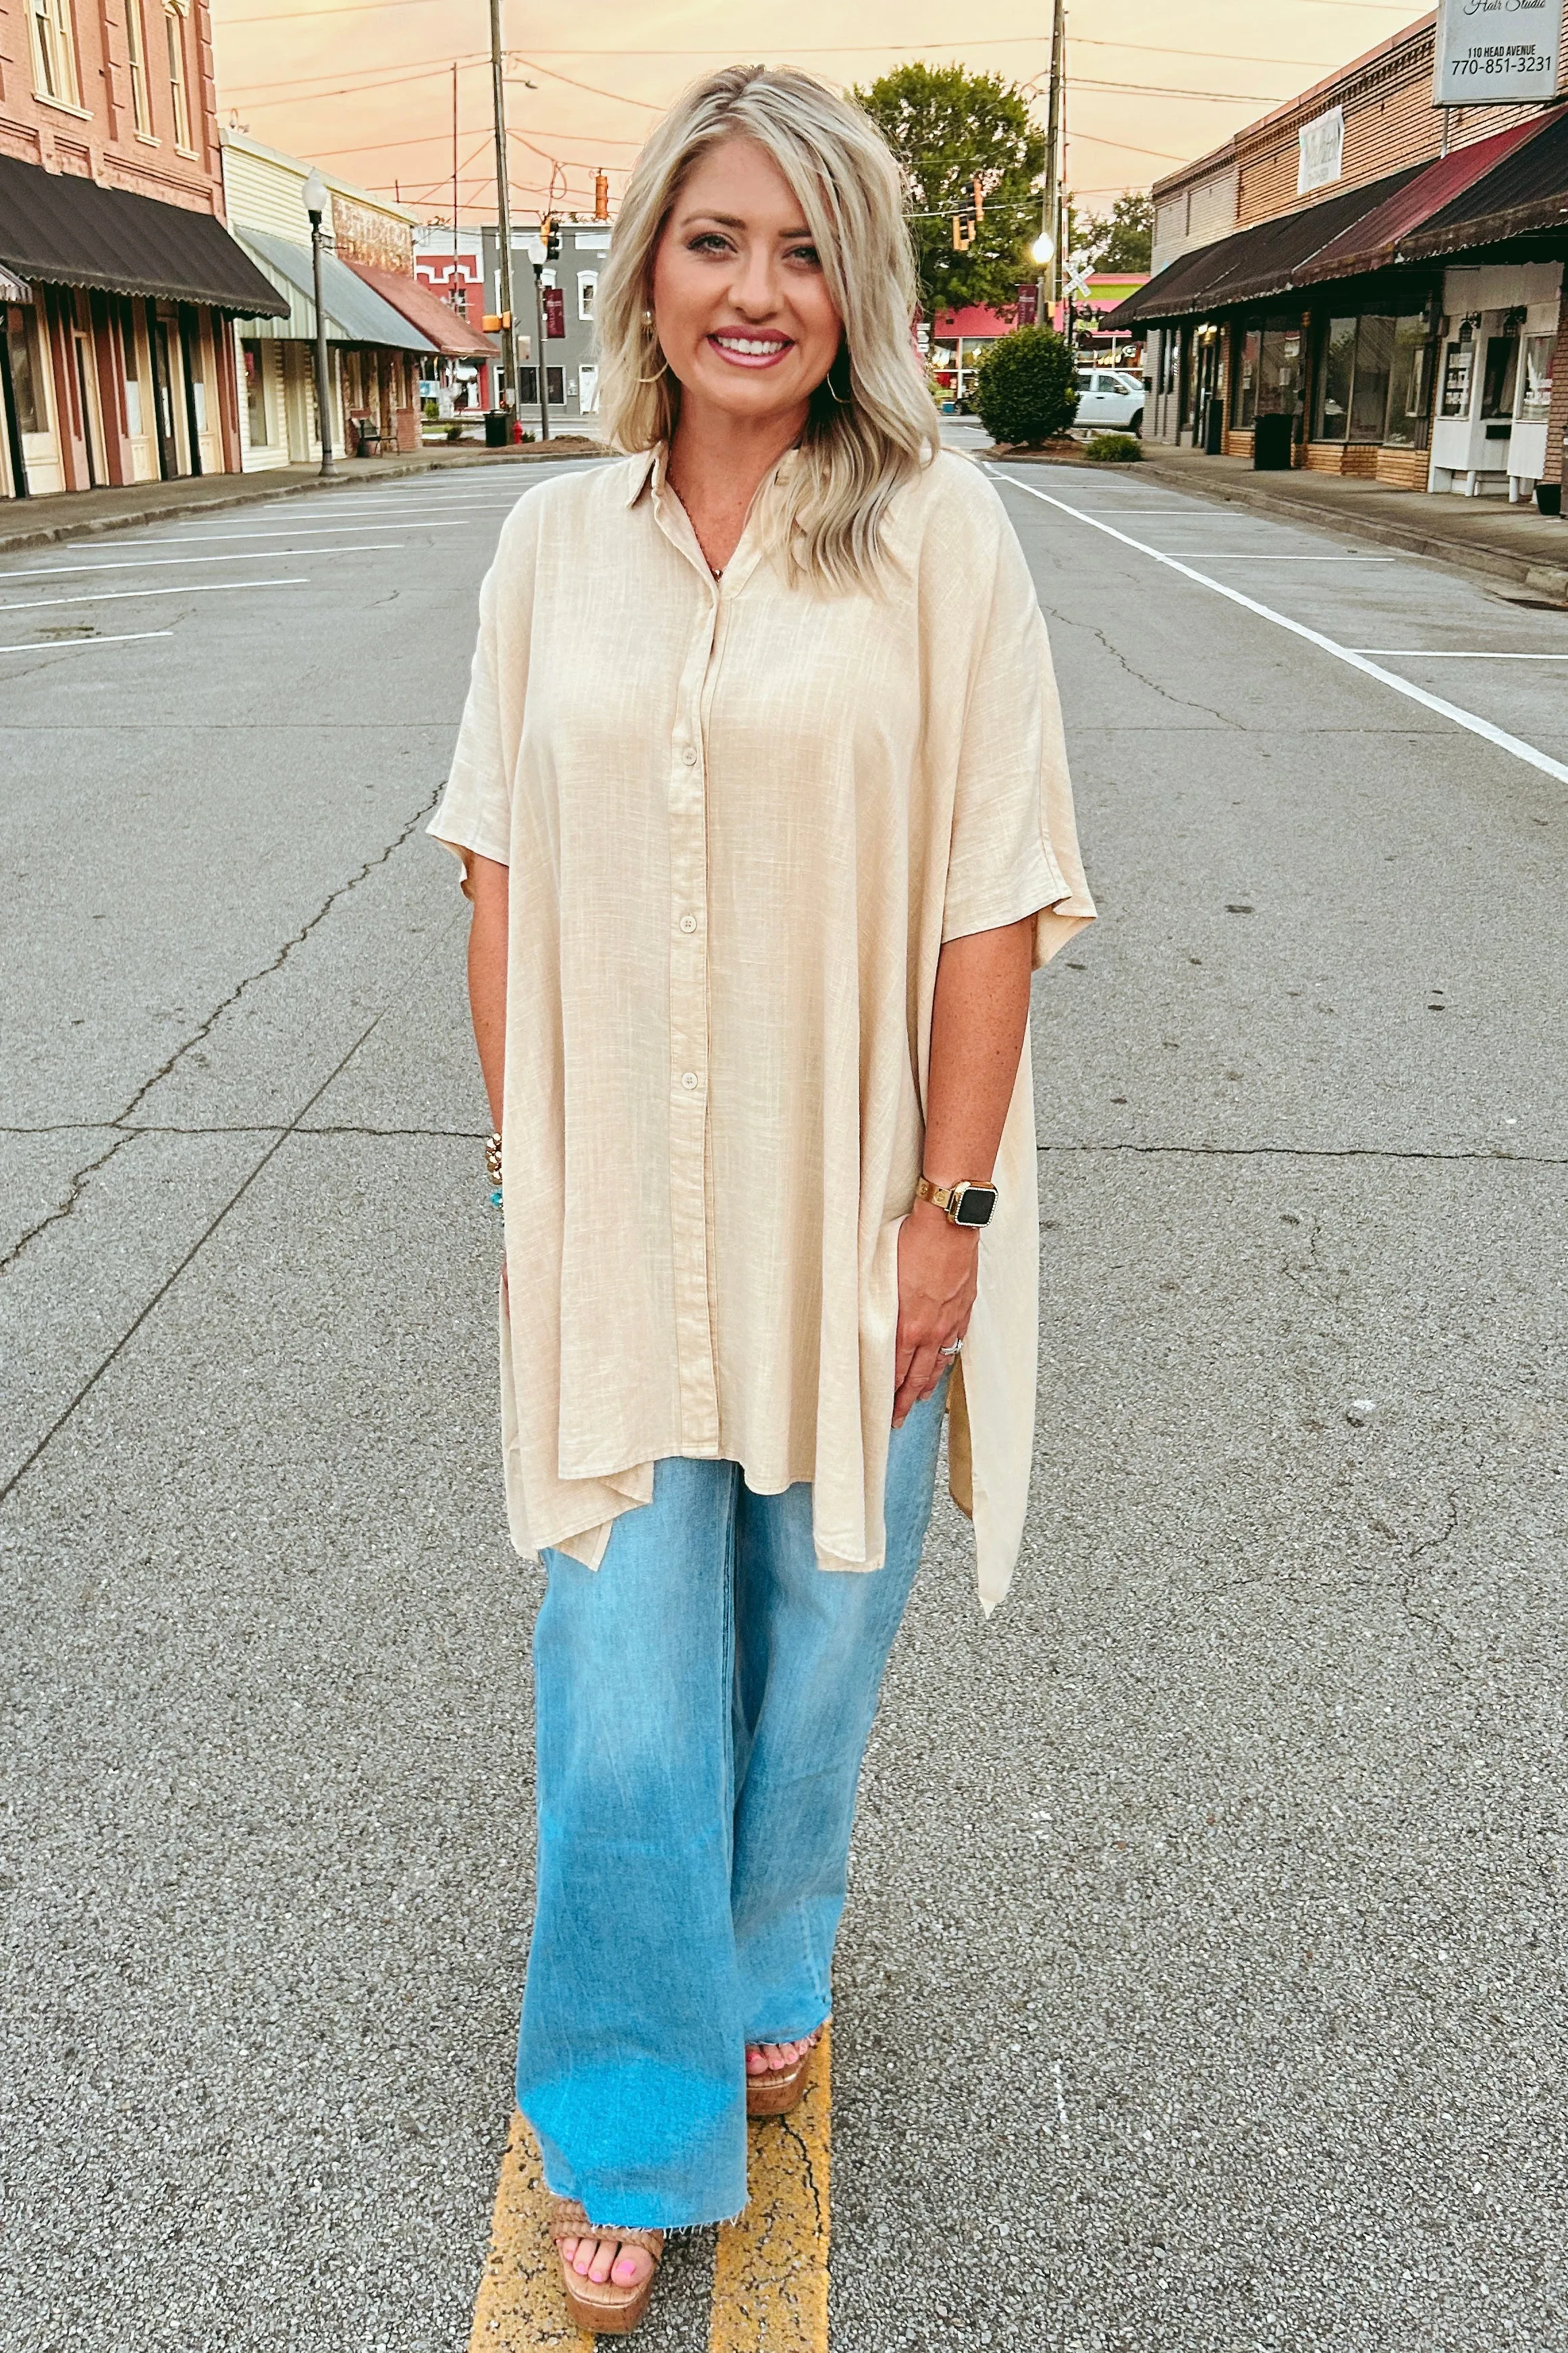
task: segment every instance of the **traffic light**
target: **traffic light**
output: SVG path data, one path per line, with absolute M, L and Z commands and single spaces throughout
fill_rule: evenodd
M 544 258 L 548 262 L 559 259 L 561 252 L 561 242 L 559 224 L 552 215 L 541 216 L 539 226 L 539 237 L 544 250 Z
M 952 223 L 952 248 L 955 252 L 967 252 L 975 241 L 977 220 L 976 206 L 972 203 L 961 206 L 953 215 Z
M 984 193 L 981 176 L 977 174 L 972 179 L 973 206 L 973 216 L 976 223 L 984 218 Z

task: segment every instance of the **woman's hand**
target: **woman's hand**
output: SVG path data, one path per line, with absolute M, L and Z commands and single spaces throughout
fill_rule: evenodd
M 979 1230 L 954 1226 L 931 1204 L 917 1200 L 900 1229 L 898 1254 L 899 1310 L 893 1425 L 900 1428 L 915 1404 L 931 1396 L 953 1360 L 952 1345 L 966 1331 L 976 1293 Z

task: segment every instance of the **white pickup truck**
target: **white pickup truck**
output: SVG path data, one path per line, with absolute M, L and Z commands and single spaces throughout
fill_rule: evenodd
M 1093 430 L 1123 430 L 1139 436 L 1142 428 L 1144 396 L 1141 378 L 1126 371 L 1101 367 L 1081 368 L 1076 373 L 1079 397 L 1074 426 Z

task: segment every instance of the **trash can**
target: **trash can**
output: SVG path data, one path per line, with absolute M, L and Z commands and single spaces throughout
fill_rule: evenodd
M 1253 465 L 1255 470 L 1287 470 L 1290 468 L 1293 434 L 1293 418 L 1288 413 L 1257 415 L 1254 428 Z
M 358 427 L 358 454 L 363 458 L 379 457 L 382 438 L 379 424 L 368 419 L 361 422 Z
M 1225 405 L 1223 397 L 1215 396 L 1207 400 L 1203 447 L 1205 454 L 1214 455 L 1222 454 L 1224 446 L 1224 414 Z
M 1559 517 L 1562 512 L 1562 484 L 1539 481 L 1535 488 L 1535 499 L 1539 512 L 1543 516 Z
M 503 448 L 508 446 L 510 436 L 510 412 L 505 408 L 487 410 L 485 414 L 485 445 L 487 448 Z

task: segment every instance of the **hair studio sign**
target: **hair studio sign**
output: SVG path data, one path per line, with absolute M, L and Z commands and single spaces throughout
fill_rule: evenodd
M 1343 107 L 1337 106 L 1299 127 L 1299 163 L 1297 194 L 1302 194 L 1331 185 L 1342 177 L 1344 123 Z
M 1439 0 L 1433 103 L 1439 108 L 1551 100 L 1556 85 L 1562 0 Z

